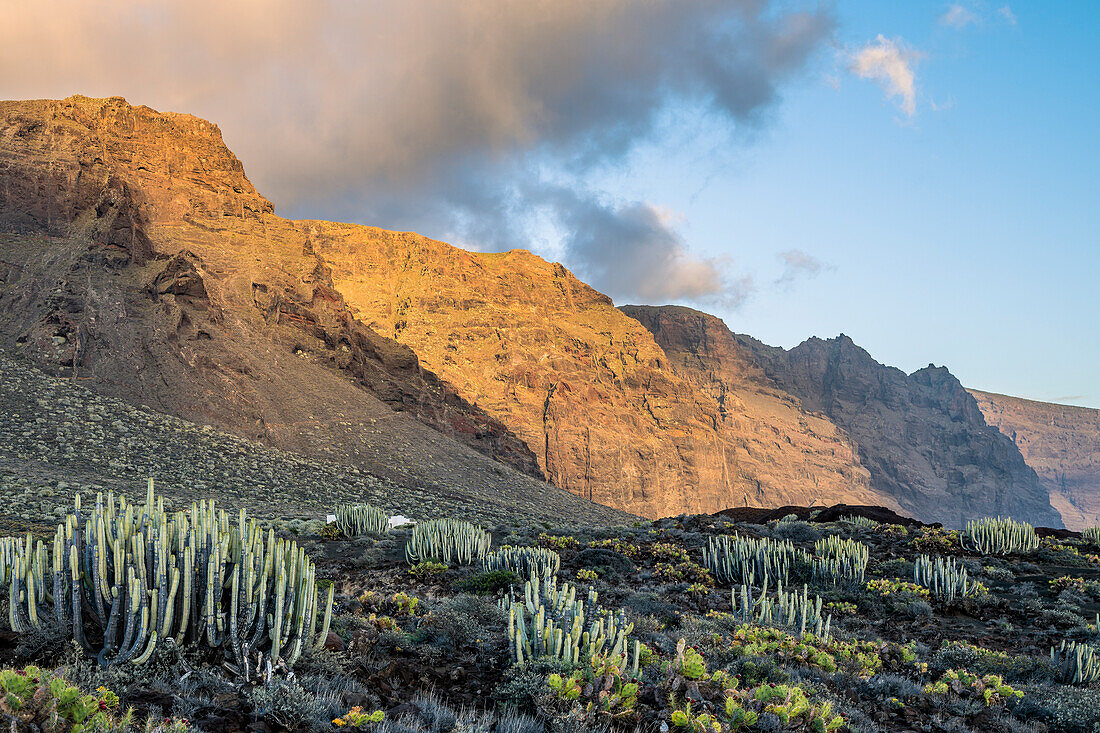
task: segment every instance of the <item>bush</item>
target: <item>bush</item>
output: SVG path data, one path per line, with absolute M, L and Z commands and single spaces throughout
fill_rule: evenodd
M 583 568 L 595 570 L 605 577 L 609 575 L 618 576 L 628 575 L 634 572 L 635 566 L 632 560 L 622 553 L 613 550 L 602 548 L 588 548 L 578 553 L 575 559 L 576 564 Z
M 491 595 L 510 587 L 519 581 L 519 577 L 514 572 L 507 570 L 497 570 L 477 573 L 457 579 L 451 587 L 458 592 L 480 595 Z

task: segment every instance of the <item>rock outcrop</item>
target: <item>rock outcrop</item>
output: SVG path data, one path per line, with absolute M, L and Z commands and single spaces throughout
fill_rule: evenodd
M 1059 511 L 1067 528 L 1077 530 L 1100 525 L 1100 410 L 1081 407 L 1047 403 L 974 390 L 970 390 L 987 421 L 1015 442 L 1027 464 L 1034 469 L 1049 492 L 1052 505 Z
M 829 340 L 813 338 L 788 351 L 763 344 L 747 336 L 736 339 L 777 385 L 799 398 L 807 409 L 823 414 L 846 431 L 858 445 L 860 459 L 870 472 L 872 487 L 897 499 L 902 511 L 926 522 L 938 522 L 956 528 L 968 519 L 985 515 L 1006 515 L 1048 527 L 1062 527 L 1061 517 L 1051 506 L 1048 493 L 1011 440 L 986 423 L 978 404 L 946 368 L 930 366 L 910 374 L 880 364 L 845 335 Z

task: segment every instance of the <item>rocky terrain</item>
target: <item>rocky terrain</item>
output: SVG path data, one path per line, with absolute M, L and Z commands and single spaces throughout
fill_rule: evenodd
M 1079 530 L 1086 527 L 1100 525 L 1100 410 L 1040 402 L 974 390 L 970 390 L 987 421 L 1015 442 L 1028 465 L 1035 470 L 1044 486 L 1049 491 L 1052 505 L 1060 512 L 1067 527 Z
M 1013 444 L 986 422 L 975 400 L 946 369 L 929 367 L 910 375 L 880 364 L 845 336 L 827 341 L 814 338 L 789 351 L 767 346 L 749 337 L 731 334 L 720 320 L 686 309 L 629 309 L 651 327 L 663 348 L 679 355 L 680 368 L 698 372 L 697 379 L 711 382 L 713 390 L 746 393 L 762 383 L 771 395 L 789 394 L 798 410 L 817 415 L 818 425 L 832 423 L 840 428 L 834 434 L 855 445 L 859 465 L 869 473 L 872 490 L 892 498 L 903 514 L 956 527 L 974 516 L 1004 514 L 1026 519 L 1045 526 L 1062 526 L 1060 515 L 1050 506 L 1046 491 Z
M 449 513 L 488 523 L 521 516 L 538 523 L 569 516 L 580 522 L 629 522 L 636 518 L 577 498 L 560 489 L 517 474 L 508 492 L 475 481 L 423 486 L 374 475 L 342 462 L 318 459 L 278 449 L 94 393 L 68 379 L 53 378 L 0 352 L 0 492 L 9 506 L 0 517 L 0 535 L 55 529 L 58 517 L 70 511 L 74 494 L 81 493 L 87 503 L 100 491 L 143 497 L 147 480 L 151 477 L 172 506 L 181 508 L 199 498 L 214 497 L 229 508 L 247 508 L 254 516 L 314 519 L 330 514 L 339 503 L 367 501 L 412 518 Z M 394 453 L 395 461 L 413 460 L 410 454 Z M 423 460 L 445 462 L 449 457 L 444 453 Z M 447 475 L 446 466 L 439 465 L 439 475 Z

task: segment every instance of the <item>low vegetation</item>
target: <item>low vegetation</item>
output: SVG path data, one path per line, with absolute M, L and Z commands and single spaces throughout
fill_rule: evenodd
M 498 525 L 489 529 L 449 516 L 391 529 L 387 512 L 354 504 L 336 510 L 336 523 L 260 521 L 203 502 L 170 514 L 150 489 L 143 504 L 101 495 L 89 511 L 78 500 L 53 535 L 0 540 L 4 630 L 0 632 L 0 723 L 19 731 L 332 731 L 508 733 L 799 731 L 1100 731 L 1100 564 L 1091 561 L 1095 533 L 1050 539 L 1019 523 L 996 519 L 973 522 L 962 532 L 881 523 L 854 516 L 826 524 L 789 517 L 762 526 L 706 516 L 675 518 L 617 528 Z

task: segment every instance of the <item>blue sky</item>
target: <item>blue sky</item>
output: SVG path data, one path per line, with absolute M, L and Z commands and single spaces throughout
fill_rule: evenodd
M 947 366 L 966 386 L 1042 400 L 1100 407 L 1100 142 L 1096 139 L 1100 106 L 1100 4 L 1056 3 L 1010 4 L 1015 24 L 996 10 L 1004 5 L 966 6 L 976 20 L 960 28 L 943 22 L 948 4 L 844 2 L 836 6 L 836 45 L 821 52 L 802 78 L 786 87 L 768 122 L 746 142 L 728 143 L 721 133 L 704 135 L 679 151 L 649 150 L 609 177 L 607 186 L 666 206 L 682 214 L 678 228 L 692 251 L 733 257 L 735 269 L 752 275 L 756 289 L 738 309 L 718 309 L 732 329 L 789 348 L 810 335 L 826 337 L 845 332 L 882 362 L 910 371 L 931 363 Z M 875 84 L 846 72 L 846 52 L 881 34 L 917 52 L 915 113 L 909 116 Z M 794 249 L 823 263 L 820 272 L 776 285 L 782 271 L 780 253 Z

